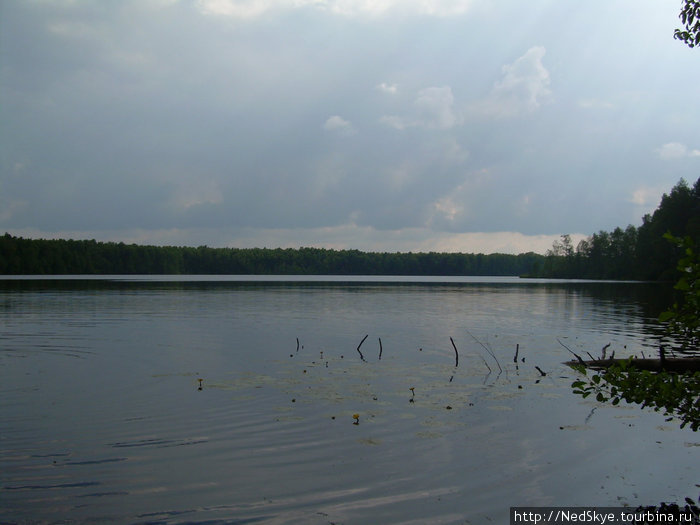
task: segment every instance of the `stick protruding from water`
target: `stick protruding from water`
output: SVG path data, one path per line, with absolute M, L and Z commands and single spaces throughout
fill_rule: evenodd
M 450 337 L 450 340 L 455 352 L 455 367 L 458 367 L 459 361 L 459 354 L 456 346 L 452 337 Z
M 360 349 L 360 348 L 368 336 L 368 335 L 369 334 L 365 335 L 357 347 L 357 350 L 359 354 L 362 361 L 365 361 L 364 355 L 363 354 Z

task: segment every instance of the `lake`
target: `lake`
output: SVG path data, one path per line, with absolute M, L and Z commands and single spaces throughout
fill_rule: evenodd
M 572 394 L 570 384 L 578 375 L 561 363 L 572 357 L 562 343 L 579 354 L 599 355 L 604 345 L 617 356 L 656 355 L 662 331 L 654 319 L 668 303 L 668 289 L 656 284 L 553 281 L 502 278 L 113 276 L 96 278 L 0 278 L 0 522 L 115 523 L 344 523 L 508 523 L 509 506 L 638 506 L 697 497 L 699 437 L 653 411 L 625 405 L 614 407 Z

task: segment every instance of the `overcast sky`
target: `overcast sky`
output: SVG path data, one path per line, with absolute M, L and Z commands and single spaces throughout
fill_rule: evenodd
M 700 52 L 674 40 L 681 0 L 139 0 L 127 1 L 27 0 L 0 3 L 0 233 L 43 238 L 87 238 L 152 244 L 281 247 L 312 246 L 382 251 L 544 252 L 561 233 L 586 235 L 640 222 L 682 177 L 692 183 L 700 176 L 699 116 Z

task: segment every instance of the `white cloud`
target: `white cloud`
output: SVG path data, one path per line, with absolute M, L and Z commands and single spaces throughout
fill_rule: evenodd
M 527 235 L 517 232 L 503 231 L 501 232 L 476 232 L 434 235 L 433 240 L 424 242 L 424 251 L 475 253 L 502 253 L 517 254 L 531 252 L 543 254 L 552 247 L 553 242 L 560 239 L 560 235 Z M 587 235 L 581 234 L 571 234 L 572 241 L 575 247 Z
M 454 105 L 454 99 L 451 88 L 448 86 L 443 87 L 432 87 L 421 90 L 414 104 L 418 112 L 420 121 L 427 127 L 444 129 L 453 127 L 461 122 L 461 117 L 455 112 Z
M 391 13 L 399 13 L 440 17 L 456 16 L 466 14 L 475 0 L 199 0 L 197 4 L 200 10 L 207 14 L 233 17 L 238 18 L 250 18 L 262 15 L 269 11 L 281 9 L 314 8 L 342 16 L 381 16 Z
M 60 37 L 77 38 L 94 38 L 99 35 L 98 29 L 88 24 L 77 21 L 61 20 L 48 22 L 48 31 Z
M 380 123 L 393 128 L 400 130 L 405 129 L 415 124 L 406 121 L 404 118 L 394 115 L 386 115 L 379 118 Z
M 700 157 L 700 150 L 696 149 L 690 149 L 684 144 L 676 142 L 671 142 L 665 144 L 656 150 L 657 155 L 664 160 L 674 160 L 691 157 Z
M 633 190 L 632 194 L 629 200 L 631 202 L 637 206 L 647 209 L 652 209 L 657 206 L 664 192 L 664 188 L 644 186 L 641 186 Z
M 277 228 L 253 229 L 249 228 L 175 228 L 148 230 L 138 228 L 126 230 L 69 230 L 45 231 L 32 228 L 10 229 L 10 234 L 28 238 L 63 239 L 94 239 L 107 242 L 121 242 L 151 245 L 231 247 L 243 248 L 264 247 L 297 248 L 301 246 L 337 249 L 359 249 L 364 251 L 391 252 L 496 253 L 518 254 L 532 251 L 543 254 L 552 247 L 553 241 L 561 239 L 559 234 L 528 235 L 512 231 L 449 233 L 436 231 L 429 228 L 404 228 L 396 230 L 382 230 L 350 223 L 336 226 L 305 229 Z M 571 234 L 574 246 L 586 236 L 582 234 Z
M 418 11 L 429 15 L 442 17 L 447 16 L 460 15 L 466 13 L 471 8 L 474 3 L 474 0 L 419 0 L 414 3 Z M 406 0 L 397 0 L 396 4 L 402 3 Z
M 503 65 L 502 70 L 502 78 L 495 83 L 488 97 L 472 108 L 474 112 L 493 116 L 508 117 L 531 113 L 537 110 L 547 99 L 551 93 L 550 88 L 550 76 L 542 61 L 546 51 L 543 46 L 534 46 L 511 64 Z
M 398 88 L 397 84 L 388 84 L 383 82 L 378 85 L 377 84 L 377 89 L 387 94 L 394 95 L 398 93 Z
M 333 12 L 344 15 L 363 15 L 378 16 L 390 13 L 397 13 L 417 14 L 440 17 L 455 16 L 468 12 L 475 0 L 326 0 L 317 2 L 316 5 L 325 5 Z
M 458 201 L 450 195 L 437 200 L 434 204 L 434 209 L 437 214 L 450 223 L 456 222 L 464 213 L 464 206 L 458 203 Z
M 344 135 L 351 135 L 356 132 L 354 128 L 350 122 L 337 115 L 335 115 L 328 118 L 324 124 L 323 128 L 328 131 L 336 132 L 340 133 Z
M 249 18 L 259 16 L 271 9 L 275 7 L 288 5 L 290 2 L 265 0 L 199 0 L 197 4 L 203 13 L 210 15 L 214 15 L 227 16 L 237 18 Z
M 413 103 L 413 114 L 409 116 L 386 115 L 380 118 L 380 122 L 388 126 L 401 130 L 410 127 L 423 127 L 435 129 L 448 129 L 463 123 L 463 116 L 455 109 L 454 98 L 451 87 L 445 86 L 443 87 L 429 87 L 419 91 Z
M 444 195 L 433 202 L 432 207 L 432 213 L 428 221 L 428 225 L 432 227 L 443 225 L 455 226 L 459 223 L 463 224 L 473 215 L 475 206 L 474 205 L 473 197 L 491 181 L 491 174 L 485 169 L 469 175 L 459 184 L 451 189 Z

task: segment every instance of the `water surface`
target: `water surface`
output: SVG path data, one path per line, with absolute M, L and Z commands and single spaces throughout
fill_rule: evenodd
M 0 521 L 156 523 L 214 522 L 268 523 L 505 523 L 510 505 L 650 505 L 697 495 L 697 436 L 653 412 L 631 407 L 606 407 L 570 394 L 575 374 L 561 363 L 571 357 L 560 342 L 580 354 L 598 354 L 605 344 L 618 355 L 654 355 L 662 335 L 655 321 L 668 293 L 659 285 L 471 278 L 253 277 L 114 276 L 110 278 L 14 279 L 0 280 Z

